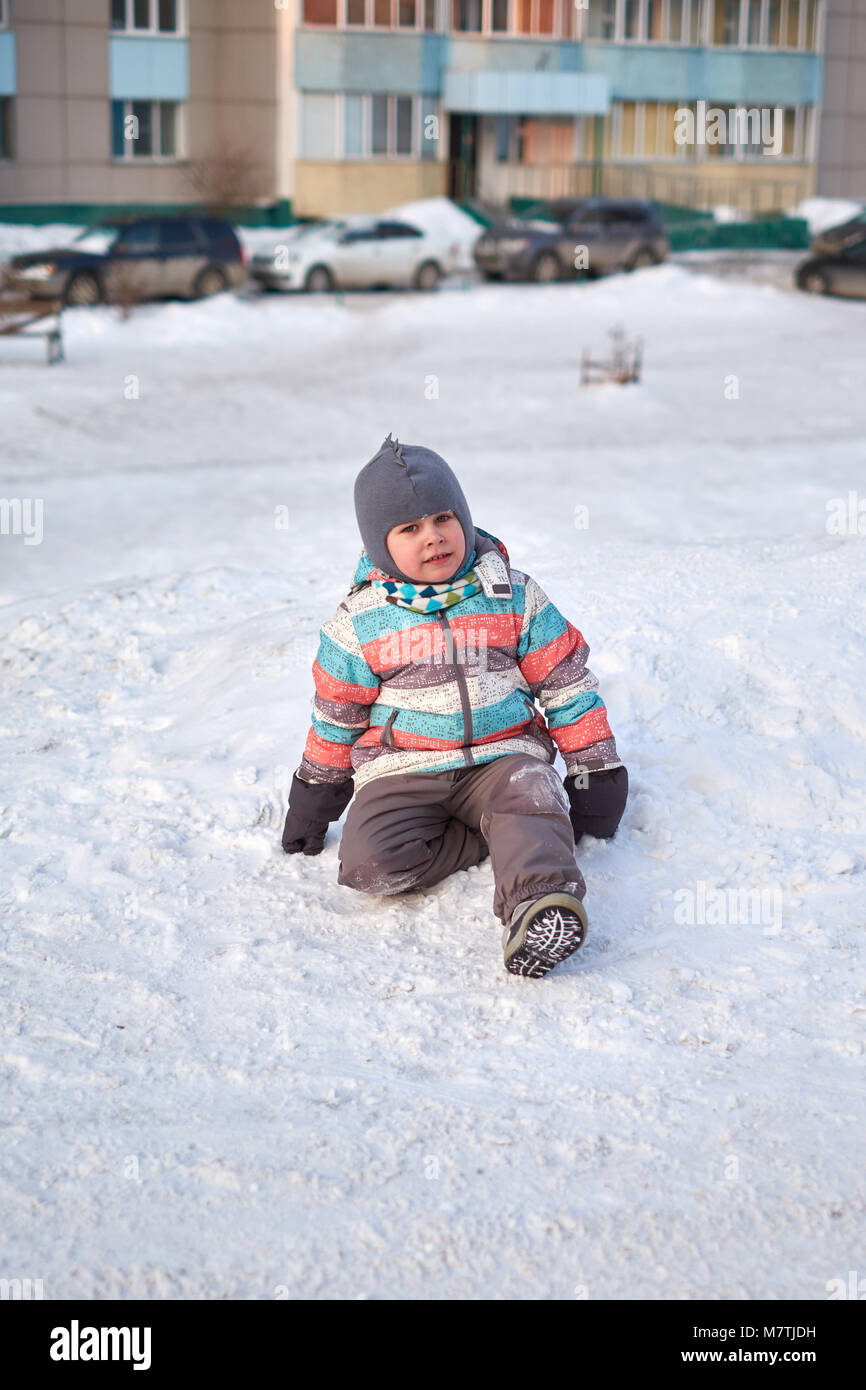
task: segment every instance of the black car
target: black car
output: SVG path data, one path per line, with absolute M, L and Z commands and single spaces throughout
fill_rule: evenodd
M 812 256 L 798 267 L 795 275 L 797 287 L 810 293 L 839 295 L 845 297 L 866 298 L 866 235 L 862 226 L 859 240 L 852 241 L 846 238 L 838 250 Z
M 13 257 L 7 271 L 7 286 L 36 298 L 62 299 L 67 305 L 93 305 L 101 302 L 181 296 L 201 298 L 244 283 L 247 275 L 247 254 L 231 225 L 222 219 L 207 216 L 147 217 L 104 222 L 83 232 L 67 246 Z
M 813 255 L 818 256 L 835 254 L 857 243 L 866 237 L 866 208 L 854 217 L 843 223 L 825 229 L 815 234 L 812 239 L 811 248 Z
M 652 202 L 595 197 L 553 200 L 534 206 L 531 218 L 508 218 L 486 230 L 475 244 L 474 255 L 478 268 L 487 279 L 526 279 L 544 282 L 573 277 L 578 270 L 593 276 L 619 269 L 629 270 L 663 261 L 670 249 L 667 234 L 658 210 Z M 576 265 L 577 248 L 586 247 L 586 265 Z

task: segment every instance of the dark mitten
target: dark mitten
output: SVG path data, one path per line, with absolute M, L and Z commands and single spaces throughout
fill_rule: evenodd
M 316 855 L 322 851 L 328 824 L 339 819 L 352 797 L 354 790 L 353 778 L 338 784 L 305 782 L 296 772 L 293 776 L 289 799 L 289 806 L 282 837 L 282 847 L 287 854 L 301 852 L 306 855 Z
M 570 815 L 576 845 L 585 833 L 597 838 L 611 838 L 615 833 L 625 808 L 628 792 L 628 773 L 624 765 L 618 768 L 588 773 L 583 780 L 588 784 L 582 787 L 573 774 L 565 777 L 564 783 L 570 802 Z

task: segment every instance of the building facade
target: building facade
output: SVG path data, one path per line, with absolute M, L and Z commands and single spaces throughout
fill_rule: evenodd
M 866 0 L 830 0 L 826 25 L 824 95 L 818 169 L 818 192 L 823 195 L 866 201 Z
M 274 74 L 276 25 L 273 6 L 214 0 L 0 0 L 0 206 L 99 208 L 103 206 L 188 203 L 195 198 L 191 161 L 217 161 L 227 148 L 251 152 L 246 180 L 249 199 L 273 198 L 278 181 L 280 115 Z
M 825 0 L 260 0 L 0 0 L 0 207 L 140 205 L 193 201 L 191 177 L 244 170 L 242 203 L 288 200 L 297 215 L 373 210 L 438 193 L 491 201 L 598 191 L 706 206 L 727 202 L 749 211 L 787 207 L 814 191 L 820 125 Z

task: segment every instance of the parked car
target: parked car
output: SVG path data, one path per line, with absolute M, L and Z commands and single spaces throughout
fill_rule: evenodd
M 441 239 L 408 223 L 392 219 L 346 219 L 319 225 L 303 226 L 269 251 L 261 251 L 252 256 L 250 275 L 266 289 L 321 291 L 349 288 L 413 287 L 422 290 L 436 290 L 441 277 L 453 269 L 458 247 L 445 245 Z
M 204 217 L 140 218 L 107 222 L 81 233 L 69 246 L 13 256 L 6 275 L 11 287 L 37 298 L 59 298 L 69 305 L 90 305 L 127 297 L 145 299 L 178 296 L 201 298 L 241 284 L 247 279 L 247 256 L 232 226 L 220 218 Z
M 662 219 L 652 203 L 595 197 L 582 199 L 557 199 L 535 206 L 532 219 L 508 218 L 485 231 L 473 247 L 476 264 L 486 279 L 525 279 L 543 282 L 575 277 L 575 248 L 587 246 L 588 274 L 595 275 L 620 269 L 631 270 L 663 261 L 668 253 L 669 243 Z
M 796 269 L 795 278 L 798 288 L 811 293 L 839 295 L 845 297 L 866 298 L 866 234 L 861 226 L 860 239 L 843 245 L 839 250 L 821 255 L 813 255 Z
M 848 246 L 855 245 L 866 236 L 866 207 L 861 212 L 844 223 L 824 229 L 812 236 L 811 249 L 814 256 L 831 255 L 843 250 Z

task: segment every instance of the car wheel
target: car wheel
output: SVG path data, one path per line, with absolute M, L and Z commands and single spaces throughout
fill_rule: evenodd
M 97 276 L 90 272 L 82 271 L 76 273 L 70 277 L 63 296 L 65 304 L 69 306 L 91 306 L 103 302 L 103 291 L 101 283 Z
M 657 264 L 657 260 L 655 255 L 651 249 L 647 247 L 642 247 L 637 250 L 626 264 L 624 268 L 630 272 L 637 269 L 650 266 Z
M 424 291 L 432 291 L 437 289 L 441 274 L 439 265 L 433 259 L 422 263 L 415 274 L 414 283 L 416 289 Z
M 225 272 L 218 266 L 208 266 L 198 273 L 193 283 L 192 292 L 194 298 L 199 299 L 210 297 L 226 290 L 228 286 L 228 282 Z
M 316 293 L 329 292 L 334 289 L 334 281 L 331 273 L 327 266 L 317 265 L 311 268 L 307 274 L 305 281 L 305 289 L 309 292 Z
M 826 295 L 829 291 L 829 284 L 824 273 L 815 267 L 806 267 L 798 276 L 798 287 L 809 293 Z
M 532 265 L 530 274 L 533 281 L 537 283 L 550 283 L 560 278 L 560 265 L 556 256 L 550 252 L 544 252 L 537 256 Z

